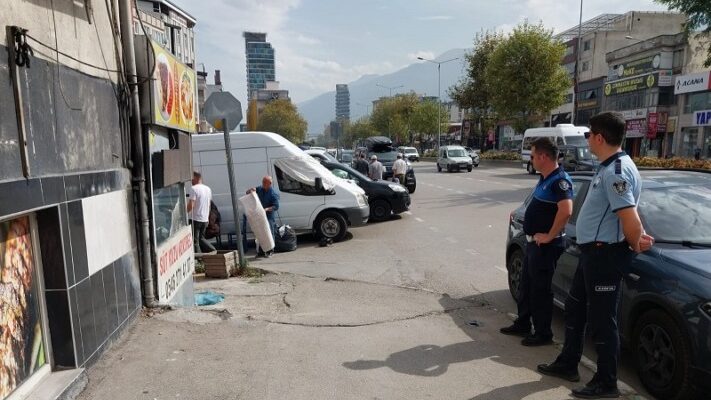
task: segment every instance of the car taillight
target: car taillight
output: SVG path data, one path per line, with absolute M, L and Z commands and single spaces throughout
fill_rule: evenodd
M 707 303 L 701 305 L 701 309 L 707 316 L 711 317 L 711 302 L 707 302 Z

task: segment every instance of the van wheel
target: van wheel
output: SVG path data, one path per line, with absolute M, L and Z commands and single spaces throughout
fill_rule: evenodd
M 453 169 L 451 165 L 447 165 L 447 172 L 451 172 L 450 173 L 454 170 Z
M 530 174 L 536 174 L 536 170 L 535 169 L 530 162 L 527 165 L 527 172 Z
M 516 247 L 516 249 L 512 252 L 507 261 L 508 281 L 509 289 L 514 301 L 518 301 L 520 297 L 520 288 L 521 276 L 523 272 L 524 254 L 520 248 Z
M 441 166 L 437 163 L 437 171 L 439 172 L 443 171 L 442 170 Z
M 633 337 L 633 347 L 636 354 L 638 374 L 645 388 L 656 398 L 673 399 L 683 399 L 690 398 L 692 394 L 690 375 L 691 348 L 685 335 L 673 319 L 666 313 L 656 308 L 643 314 L 635 325 Z
M 317 235 L 323 238 L 329 238 L 336 242 L 342 240 L 345 236 L 347 232 L 347 226 L 345 218 L 339 213 L 335 211 L 324 211 L 319 216 L 315 224 L 315 228 Z
M 407 189 L 409 194 L 411 194 L 415 192 L 416 188 L 416 184 L 413 184 L 407 187 Z
M 371 216 L 376 220 L 381 221 L 389 218 L 392 212 L 392 208 L 390 204 L 386 200 L 382 199 L 375 199 L 370 205 L 371 212 Z
M 472 166 L 468 166 L 467 169 L 468 172 L 471 172 L 473 168 Z

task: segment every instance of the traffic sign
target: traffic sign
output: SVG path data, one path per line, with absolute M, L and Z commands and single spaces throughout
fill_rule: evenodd
M 228 131 L 232 131 L 238 126 L 241 121 L 243 116 L 240 101 L 235 98 L 230 92 L 213 92 L 205 102 L 204 110 L 205 118 L 215 129 L 222 130 L 226 129 L 221 125 L 224 118 L 227 122 L 227 127 Z

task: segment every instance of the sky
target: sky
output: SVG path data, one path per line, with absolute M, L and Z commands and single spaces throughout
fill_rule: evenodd
M 453 48 L 471 48 L 475 33 L 485 30 L 509 31 L 521 21 L 540 22 L 557 32 L 577 26 L 581 3 L 576 0 L 267 0 L 171 0 L 197 19 L 196 32 L 197 69 L 209 72 L 208 80 L 212 83 L 214 70 L 221 70 L 223 87 L 246 104 L 246 74 L 243 31 L 264 32 L 275 49 L 276 63 L 276 80 L 280 82 L 280 88 L 289 90 L 293 102 L 298 103 L 335 89 L 336 83 L 349 83 L 366 74 L 388 74 L 418 61 L 416 57 L 433 58 Z M 666 11 L 665 7 L 648 0 L 583 0 L 583 21 L 605 13 L 623 13 L 629 11 Z

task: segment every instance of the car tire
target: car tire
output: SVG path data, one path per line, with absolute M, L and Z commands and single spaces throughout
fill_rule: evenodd
M 441 166 L 437 163 L 437 171 L 439 172 L 443 171 L 442 170 Z
M 645 388 L 656 398 L 665 399 L 682 399 L 691 398 L 693 393 L 691 382 L 691 347 L 686 335 L 674 320 L 665 311 L 654 309 L 644 313 L 637 321 L 634 328 L 633 341 L 633 348 L 636 358 L 638 375 Z
M 477 164 L 474 164 L 474 167 L 478 167 L 479 166 L 478 162 Z
M 376 199 L 370 203 L 371 216 L 374 220 L 381 221 L 388 219 L 391 215 L 392 211 L 392 207 L 389 202 L 383 199 Z
M 527 172 L 532 175 L 536 174 L 536 170 L 535 169 L 530 162 L 527 165 Z
M 452 166 L 451 165 L 447 165 L 447 172 L 451 173 L 453 170 Z
M 509 289 L 512 296 L 515 301 L 518 302 L 520 296 L 519 287 L 521 280 L 521 276 L 523 271 L 524 255 L 523 251 L 518 246 L 511 253 L 507 259 L 508 281 Z
M 416 184 L 412 184 L 412 185 L 407 186 L 408 193 L 411 194 L 415 192 L 416 188 Z
M 467 169 L 468 172 L 471 172 L 473 168 L 472 166 L 468 166 Z
M 322 238 L 329 238 L 336 242 L 341 241 L 345 236 L 347 232 L 347 224 L 345 218 L 339 213 L 336 211 L 328 210 L 321 213 L 317 219 L 314 228 L 318 236 Z

